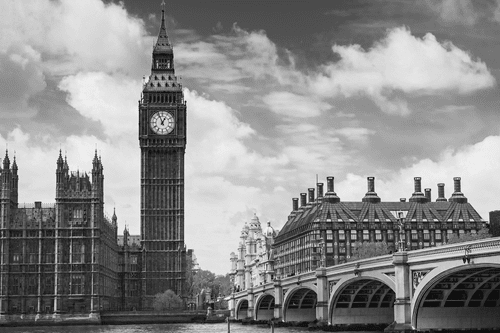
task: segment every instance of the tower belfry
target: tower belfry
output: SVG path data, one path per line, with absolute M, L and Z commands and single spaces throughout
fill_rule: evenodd
M 148 308 L 156 294 L 170 289 L 182 296 L 186 269 L 186 251 L 184 241 L 184 159 L 186 143 L 186 107 L 181 84 L 175 74 L 173 48 L 168 37 L 165 20 L 164 2 L 162 8 L 160 29 L 152 54 L 151 72 L 149 78 L 145 80 L 139 106 L 139 140 L 141 151 L 141 238 L 143 253 L 142 288 L 143 300 L 142 308 Z

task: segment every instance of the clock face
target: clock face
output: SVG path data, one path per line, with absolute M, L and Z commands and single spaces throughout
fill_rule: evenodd
M 164 111 L 159 111 L 154 114 L 151 118 L 150 125 L 153 131 L 157 134 L 164 135 L 168 134 L 173 131 L 175 124 L 174 119 L 171 113 Z

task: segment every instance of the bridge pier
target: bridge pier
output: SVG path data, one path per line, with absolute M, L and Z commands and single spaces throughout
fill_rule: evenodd
M 230 311 L 230 318 L 232 319 L 236 319 L 236 302 L 234 292 L 232 292 L 230 297 L 231 297 L 228 302 L 228 306 Z
M 415 331 L 411 324 L 411 302 L 410 298 L 411 294 L 411 288 L 410 273 L 408 263 L 408 255 L 406 251 L 401 252 L 397 252 L 393 254 L 393 263 L 395 271 L 395 291 L 394 314 L 395 321 L 384 330 L 386 332 L 411 332 Z
M 247 318 L 255 319 L 254 306 L 254 297 L 253 288 L 251 287 L 247 289 L 248 295 L 248 303 Z
M 281 281 L 279 280 L 275 280 L 274 285 L 274 295 L 275 299 L 274 312 L 274 318 L 280 320 L 278 321 L 283 321 L 283 289 L 281 285 Z
M 316 314 L 316 318 L 319 322 L 323 322 L 328 323 L 328 303 L 329 299 L 328 290 L 328 283 L 326 273 L 326 269 L 323 267 L 321 267 L 316 270 L 317 292 Z

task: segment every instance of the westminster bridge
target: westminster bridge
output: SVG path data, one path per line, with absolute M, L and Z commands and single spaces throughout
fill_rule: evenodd
M 334 325 L 339 324 L 374 324 L 393 323 L 385 330 L 404 331 L 415 330 L 500 328 L 500 237 L 411 251 L 403 251 L 388 255 L 366 259 L 328 267 L 321 267 L 313 271 L 279 279 L 232 294 L 228 298 L 232 317 L 236 319 L 251 318 L 258 320 L 266 320 L 274 318 L 284 321 L 312 321 L 316 320 Z

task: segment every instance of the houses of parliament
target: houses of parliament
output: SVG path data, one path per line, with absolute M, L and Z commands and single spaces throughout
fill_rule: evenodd
M 77 313 L 96 319 L 102 311 L 151 309 L 155 295 L 170 289 L 180 296 L 185 297 L 186 266 L 192 251 L 186 249 L 184 241 L 184 156 L 186 144 L 186 108 L 181 85 L 175 76 L 173 49 L 165 29 L 165 14 L 163 9 L 159 34 L 152 53 L 151 73 L 143 88 L 138 105 L 139 125 L 139 142 L 141 157 L 141 197 L 140 206 L 141 236 L 131 236 L 126 228 L 119 236 L 116 213 L 109 219 L 104 212 L 104 168 L 96 150 L 92 160 L 92 172 L 70 171 L 69 163 L 61 152 L 55 157 L 55 204 L 18 204 L 18 164 L 22 168 L 21 158 L 17 161 L 6 153 L 1 165 L 0 212 L 0 322 L 16 316 L 32 316 L 38 318 L 58 318 Z

